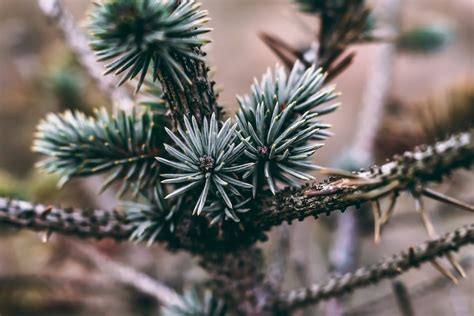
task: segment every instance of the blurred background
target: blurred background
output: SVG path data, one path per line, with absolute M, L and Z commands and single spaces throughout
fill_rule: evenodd
M 0 196 L 10 196 L 39 202 L 81 207 L 97 207 L 102 204 L 93 191 L 76 179 L 60 190 L 56 189 L 57 177 L 40 173 L 33 167 L 38 158 L 30 149 L 36 125 L 48 112 L 75 108 L 89 113 L 93 107 L 110 105 L 95 83 L 81 67 L 55 27 L 45 17 L 34 0 L 1 0 L 0 5 L 0 136 Z M 402 0 L 398 29 L 406 36 L 404 42 L 398 41 L 387 107 L 376 142 L 376 158 L 378 162 L 425 139 L 423 122 L 414 107 L 429 106 L 442 121 L 453 99 L 467 103 L 465 120 L 473 119 L 474 93 L 474 2 L 470 0 Z M 40 234 L 23 231 L 19 232 L 0 226 L 0 315 L 157 315 L 157 307 L 152 299 L 126 286 L 117 285 L 113 279 L 103 274 L 86 258 L 76 253 L 69 238 L 52 235 L 48 243 L 43 243 Z M 316 39 L 317 23 L 316 17 L 303 14 L 288 0 L 202 0 L 204 7 L 210 11 L 213 42 L 206 48 L 215 79 L 221 89 L 220 102 L 231 115 L 236 109 L 235 94 L 246 94 L 254 77 L 258 77 L 279 61 L 257 36 L 263 31 L 277 35 L 297 47 L 304 47 Z M 474 251 L 473 246 L 464 248 L 458 256 L 468 272 L 468 277 L 455 286 L 429 265 L 405 274 L 400 278 L 411 293 L 416 315 L 474 315 L 474 277 L 469 268 L 473 265 Z M 364 44 L 353 47 L 357 54 L 354 63 L 334 81 L 342 94 L 340 110 L 326 118 L 335 134 L 316 155 L 317 164 L 327 166 L 334 165 L 349 145 L 356 130 L 369 70 L 378 44 Z M 338 214 L 316 221 L 309 219 L 291 226 L 291 251 L 284 289 L 328 279 L 328 255 Z M 89 242 L 112 259 L 134 267 L 169 284 L 179 290 L 205 279 L 206 275 L 193 258 L 183 253 L 170 253 L 159 246 L 150 246 L 102 242 Z M 357 250 L 357 265 L 368 264 L 428 239 L 411 199 L 403 196 L 392 222 L 386 227 L 380 245 L 374 246 L 371 219 L 367 218 Z M 348 314 L 400 315 L 388 280 L 356 292 L 348 302 Z M 426 206 L 438 220 L 438 232 L 443 233 L 472 222 L 472 215 L 431 201 Z M 436 189 L 473 203 L 474 177 L 467 171 L 460 171 Z M 89 0 L 63 0 L 64 5 L 82 26 L 90 4 Z M 325 302 L 303 313 L 316 316 L 324 307 Z M 262 245 L 269 254 L 277 244 L 269 242 Z M 107 191 L 100 199 L 112 199 Z M 384 0 L 370 2 L 376 7 Z M 357 216 L 372 216 L 360 211 Z

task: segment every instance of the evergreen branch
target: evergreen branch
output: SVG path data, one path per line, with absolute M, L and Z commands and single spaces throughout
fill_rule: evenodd
M 346 177 L 329 179 L 323 183 L 309 183 L 301 187 L 287 189 L 277 193 L 275 197 L 264 197 L 260 199 L 259 204 L 260 212 L 250 213 L 248 217 L 249 223 L 262 230 L 267 230 L 274 226 L 280 225 L 283 221 L 302 220 L 307 217 L 312 216 L 317 217 L 322 214 L 329 214 L 336 210 L 344 210 L 350 206 L 358 206 L 363 203 L 384 196 L 399 192 L 412 190 L 416 184 L 426 185 L 432 182 L 437 182 L 458 168 L 470 167 L 474 161 L 474 144 L 472 132 L 464 132 L 430 146 L 421 146 L 412 152 L 407 152 L 402 156 L 396 155 L 393 160 L 379 167 L 374 165 L 369 171 L 353 173 L 351 178 Z
M 157 183 L 159 175 L 159 163 L 154 159 L 162 145 L 162 141 L 164 134 L 164 123 L 162 117 L 149 111 L 145 111 L 140 114 L 127 114 L 120 110 L 116 116 L 110 116 L 105 109 L 96 112 L 96 117 L 88 117 L 82 113 L 67 111 L 61 115 L 50 114 L 39 124 L 33 150 L 48 156 L 48 157 L 38 163 L 39 167 L 50 173 L 58 173 L 62 176 L 60 184 L 64 183 L 73 177 L 91 175 L 114 170 L 110 177 L 104 181 L 102 191 L 115 182 L 123 181 L 119 196 L 133 187 L 135 196 L 140 191 Z
M 325 77 L 321 70 L 312 66 L 306 70 L 301 63 L 297 62 L 288 75 L 283 67 L 278 66 L 272 75 L 270 68 L 259 83 L 256 79 L 251 88 L 251 94 L 244 97 L 239 97 L 240 109 L 237 115 L 238 131 L 241 140 L 245 146 L 245 154 L 250 162 L 254 162 L 254 167 L 243 176 L 246 178 L 252 175 L 253 191 L 254 198 L 266 184 L 274 194 L 277 189 L 277 180 L 292 185 L 298 184 L 297 179 L 306 181 L 314 178 L 306 172 L 320 168 L 311 162 L 310 157 L 324 144 L 311 142 L 327 139 L 331 134 L 325 130 L 331 126 L 319 121 L 319 117 L 335 110 L 339 104 L 327 104 L 339 95 L 334 92 L 335 87 L 322 87 Z
M 210 229 L 209 222 L 187 213 L 177 219 L 176 228 L 173 234 L 164 233 L 157 236 L 156 241 L 166 241 L 172 249 L 186 249 L 196 253 L 221 250 L 227 252 L 244 245 L 253 243 L 257 240 L 265 240 L 264 232 L 285 221 L 300 220 L 310 216 L 316 217 L 321 214 L 329 214 L 334 211 L 341 210 L 353 205 L 357 206 L 372 199 L 406 190 L 412 190 L 415 184 L 425 185 L 434 181 L 440 181 L 443 177 L 460 168 L 472 165 L 474 158 L 474 147 L 470 133 L 462 133 L 434 145 L 419 148 L 414 152 L 408 152 L 402 157 L 397 157 L 392 161 L 380 167 L 374 167 L 371 171 L 354 173 L 352 178 L 334 179 L 324 183 L 312 183 L 296 188 L 285 189 L 274 196 L 269 194 L 256 200 L 256 212 L 250 212 L 241 218 L 240 226 L 245 228 L 237 232 L 230 231 L 221 236 L 218 230 Z M 13 201 L 0 197 L 0 222 L 21 228 L 93 238 L 111 238 L 119 240 L 128 240 L 137 227 L 120 214 L 110 211 L 88 211 L 54 208 L 21 201 Z M 203 237 L 207 243 L 202 243 Z
M 252 185 L 241 181 L 237 175 L 249 170 L 253 167 L 253 163 L 242 163 L 238 161 L 244 150 L 244 145 L 236 143 L 236 125 L 231 123 L 230 118 L 220 126 L 214 113 L 209 121 L 205 117 L 200 128 L 195 117 L 190 120 L 184 116 L 185 131 L 178 127 L 179 137 L 175 135 L 169 129 L 165 130 L 177 146 L 177 149 L 168 145 L 164 146 L 172 160 L 157 157 L 158 161 L 180 171 L 177 173 L 161 174 L 165 179 L 161 183 L 182 185 L 164 198 L 166 199 L 183 195 L 195 188 L 199 188 L 199 196 L 192 213 L 199 215 L 211 201 L 216 201 L 220 204 L 227 207 L 225 212 L 223 208 L 212 209 L 226 214 L 224 216 L 239 222 L 236 212 L 242 212 L 240 208 L 244 203 L 235 199 L 244 196 L 240 193 L 247 189 L 252 189 Z
M 54 233 L 58 233 L 66 235 L 72 235 L 85 238 L 93 238 L 97 239 L 110 238 L 117 240 L 128 240 L 135 228 L 124 216 L 114 211 L 92 210 L 85 210 L 69 208 L 62 208 L 9 199 L 5 198 L 0 198 L 0 223 L 9 225 L 19 228 L 25 228 L 36 231 L 44 232 L 48 235 Z
M 164 305 L 161 309 L 161 314 L 164 316 L 224 316 L 227 314 L 226 307 L 222 300 L 218 299 L 213 292 L 206 290 L 202 296 L 196 288 L 191 288 L 184 291 L 184 293 L 181 297 L 181 302 L 177 303 L 171 303 Z
M 154 81 L 158 79 L 161 84 L 163 92 L 163 98 L 171 109 L 171 115 L 174 120 L 175 127 L 182 123 L 183 115 L 189 117 L 194 115 L 199 121 L 215 112 L 220 120 L 221 110 L 216 102 L 217 96 L 213 89 L 214 83 L 209 81 L 207 76 L 208 70 L 203 58 L 205 54 L 201 50 L 201 46 L 209 42 L 198 36 L 211 30 L 203 26 L 208 20 L 206 11 L 200 9 L 200 3 L 193 0 L 172 1 L 150 0 L 119 0 L 117 1 L 102 1 L 91 14 L 89 28 L 92 34 L 91 48 L 97 52 L 98 60 L 109 61 L 106 73 L 113 72 L 117 74 L 125 73 L 119 84 L 138 76 L 137 91 L 148 76 Z
M 340 166 L 345 169 L 354 166 L 363 167 L 374 162 L 374 152 L 373 147 L 386 104 L 386 99 L 390 89 L 393 75 L 394 44 L 386 44 L 377 46 L 377 52 L 372 61 L 362 101 L 362 108 L 358 116 L 356 127 L 354 131 L 355 136 L 342 158 L 339 158 Z M 337 220 L 337 227 L 334 233 L 334 239 L 329 251 L 329 263 L 330 271 L 336 273 L 345 273 L 355 268 L 358 260 L 357 252 L 360 245 L 360 233 L 361 227 L 360 220 L 353 207 L 350 207 L 348 213 L 344 216 L 338 215 Z M 339 316 L 344 314 L 346 303 L 345 298 L 335 298 L 325 305 L 326 315 Z M 395 18 L 399 15 L 400 4 L 398 0 L 385 1 L 386 6 L 387 22 L 395 29 Z M 377 228 L 381 227 L 377 220 L 377 215 L 374 221 L 376 223 L 375 236 L 379 236 L 380 232 Z M 371 207 L 374 211 L 379 208 Z M 378 203 L 373 203 L 378 207 Z
M 273 35 L 265 33 L 261 33 L 261 38 L 274 53 L 280 58 L 287 68 L 291 68 L 296 60 L 302 60 L 308 68 L 313 64 L 323 68 L 328 74 L 326 81 L 330 81 L 342 72 L 352 63 L 355 53 L 353 52 L 345 53 L 349 46 L 357 43 L 374 40 L 374 38 L 371 34 L 374 27 L 370 8 L 368 8 L 364 0 L 339 0 L 331 1 L 309 0 L 295 0 L 303 12 L 319 16 L 319 26 L 318 43 L 302 49 L 293 47 L 281 39 Z
M 157 184 L 155 188 L 143 191 L 140 194 L 143 199 L 141 203 L 137 202 L 127 201 L 122 202 L 122 207 L 128 220 L 136 227 L 129 240 L 140 242 L 147 241 L 148 246 L 155 242 L 159 234 L 166 231 L 173 233 L 175 229 L 175 218 L 177 213 L 180 209 L 182 201 L 180 197 L 170 206 L 164 199 L 163 191 L 161 185 Z
M 325 69 L 332 74 L 329 80 L 343 70 L 340 66 L 342 63 L 348 66 L 351 64 L 345 59 L 355 56 L 350 53 L 343 57 L 344 53 L 350 45 L 370 39 L 370 32 L 374 29 L 373 21 L 371 17 L 371 9 L 368 8 L 364 0 L 343 0 L 341 1 L 324 1 L 324 6 L 320 14 L 319 48 L 318 47 L 317 62 Z M 338 72 L 333 70 L 338 68 Z
M 96 61 L 93 52 L 89 49 L 87 36 L 83 32 L 77 28 L 76 24 L 72 15 L 63 8 L 59 0 L 38 0 L 38 4 L 44 15 L 53 21 L 71 50 L 76 56 L 78 60 L 87 71 L 90 76 L 98 85 L 100 89 L 110 100 L 114 106 L 123 111 L 130 111 L 134 104 L 134 102 L 127 90 L 123 87 L 116 87 L 116 81 L 111 77 L 102 77 L 102 66 Z
M 457 251 L 461 247 L 474 243 L 474 223 L 447 234 L 443 237 L 435 240 L 431 240 L 424 243 L 415 248 L 411 247 L 409 249 L 387 259 L 383 260 L 376 264 L 360 268 L 354 272 L 331 278 L 326 283 L 320 284 L 316 284 L 307 288 L 296 289 L 282 294 L 280 298 L 280 304 L 292 310 L 316 303 L 333 297 L 337 297 L 354 290 L 368 285 L 377 283 L 386 278 L 392 278 L 420 265 L 446 255 L 453 251 Z
M 181 65 L 176 61 L 176 56 L 186 56 L 190 58 L 199 59 L 199 54 L 194 53 L 193 48 L 202 46 L 208 42 L 198 36 L 211 30 L 202 26 L 209 20 L 206 11 L 199 10 L 200 4 L 192 0 L 174 1 L 117 0 L 99 2 L 95 9 L 91 12 L 89 26 L 92 39 L 90 45 L 95 52 L 99 61 L 111 61 L 106 66 L 105 74 L 114 73 L 118 75 L 124 73 L 118 85 L 139 76 L 136 92 L 140 89 L 150 69 L 154 80 L 158 79 L 158 71 L 168 71 L 183 91 L 183 81 L 189 85 L 193 84 Z

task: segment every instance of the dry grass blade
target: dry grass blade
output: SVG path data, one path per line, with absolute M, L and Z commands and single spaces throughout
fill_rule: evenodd
M 429 188 L 424 187 L 421 192 L 424 196 L 428 197 L 447 204 L 452 205 L 470 212 L 474 212 L 474 205 L 469 204 L 451 197 L 441 193 L 433 190 Z
M 372 210 L 374 218 L 374 241 L 376 244 L 380 243 L 382 225 L 381 222 L 381 215 L 382 217 L 380 204 L 378 200 L 374 200 L 376 201 L 372 203 Z
M 431 262 L 432 266 L 442 274 L 446 276 L 449 279 L 455 284 L 458 284 L 459 282 L 455 276 L 447 269 L 440 263 L 435 259 L 434 258 Z
M 395 192 L 391 197 L 389 206 L 386 212 L 383 213 L 380 221 L 382 226 L 388 223 L 391 218 L 393 214 L 398 196 Z

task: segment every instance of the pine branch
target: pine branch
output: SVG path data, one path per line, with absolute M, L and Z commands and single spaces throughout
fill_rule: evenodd
M 387 195 L 403 191 L 411 191 L 416 184 L 426 185 L 432 182 L 439 182 L 443 177 L 448 175 L 458 168 L 469 168 L 474 161 L 474 144 L 472 132 L 465 132 L 454 136 L 430 146 L 420 146 L 412 152 L 407 152 L 402 156 L 395 155 L 393 160 L 379 167 L 374 165 L 369 171 L 365 171 L 352 174 L 352 178 L 342 177 L 331 178 L 323 183 L 309 183 L 301 187 L 287 189 L 277 193 L 274 198 L 268 196 L 259 200 L 260 212 L 249 213 L 246 219 L 260 230 L 266 230 L 279 225 L 284 221 L 302 220 L 307 217 L 312 216 L 317 217 L 322 214 L 329 214 L 336 210 L 344 210 L 350 206 L 358 206 L 365 202 Z
M 444 275 L 439 275 L 433 279 L 415 284 L 410 286 L 410 293 L 412 300 L 416 302 L 419 299 L 430 295 L 434 292 L 442 290 L 450 286 L 456 286 Z M 374 313 L 380 311 L 387 311 L 393 304 L 393 293 L 389 293 L 384 295 L 373 298 L 347 311 L 347 315 L 354 316 L 359 315 L 357 316 L 367 315 L 369 312 Z M 460 259 L 460 264 L 468 271 L 472 269 L 474 264 L 474 259 L 471 255 Z
M 434 240 L 428 241 L 415 248 L 411 247 L 407 250 L 373 265 L 360 268 L 354 272 L 331 278 L 326 283 L 320 284 L 316 284 L 310 287 L 290 291 L 282 294 L 280 298 L 280 304 L 292 310 L 316 303 L 333 297 L 337 297 L 354 290 L 380 281 L 387 278 L 392 278 L 420 265 L 424 263 L 429 262 L 438 257 L 441 257 L 464 246 L 474 243 L 474 223 L 447 234 L 442 238 Z
M 210 41 L 199 36 L 212 30 L 203 26 L 208 20 L 207 11 L 200 9 L 200 3 L 192 0 L 151 1 L 135 0 L 101 1 L 92 12 L 89 21 L 89 29 L 92 35 L 91 47 L 96 53 L 98 60 L 110 62 L 106 65 L 106 74 L 114 72 L 117 76 L 123 74 L 120 84 L 138 77 L 137 92 L 145 80 L 149 77 L 154 81 L 159 79 L 163 92 L 163 99 L 168 102 L 175 125 L 182 124 L 183 115 L 188 117 L 195 116 L 199 121 L 216 113 L 220 120 L 221 110 L 216 101 L 217 96 L 213 89 L 214 83 L 208 80 L 208 68 L 205 63 L 201 47 Z
M 334 179 L 324 183 L 310 183 L 298 188 L 292 188 L 279 192 L 273 197 L 270 193 L 256 202 L 258 212 L 250 212 L 241 218 L 238 229 L 223 230 L 211 229 L 208 222 L 205 218 L 182 213 L 177 220 L 173 235 L 164 231 L 157 236 L 156 241 L 165 241 L 173 248 L 186 249 L 196 253 L 212 250 L 228 252 L 240 246 L 253 243 L 257 240 L 266 240 L 264 232 L 285 221 L 302 220 L 310 216 L 316 217 L 321 214 L 329 214 L 334 211 L 341 210 L 353 205 L 359 205 L 374 198 L 406 190 L 412 190 L 415 184 L 427 184 L 433 181 L 438 181 L 457 169 L 470 166 L 474 159 L 474 146 L 471 135 L 467 132 L 455 136 L 431 146 L 422 146 L 414 152 L 407 152 L 403 157 L 397 156 L 395 160 L 379 167 L 373 167 L 370 171 L 353 174 L 353 178 Z M 65 209 L 0 198 L 0 222 L 21 228 L 33 230 L 95 238 L 103 238 L 107 237 L 119 240 L 129 239 L 136 227 L 118 213 L 111 211 L 85 211 L 78 209 Z
M 114 170 L 110 177 L 105 180 L 102 190 L 117 182 L 123 182 L 119 194 L 120 196 L 130 189 L 137 195 L 139 191 L 155 185 L 159 176 L 159 165 L 155 157 L 163 147 L 162 142 L 164 135 L 164 121 L 162 116 L 151 111 L 146 111 L 128 114 L 123 111 L 118 111 L 117 115 L 110 116 L 105 109 L 97 110 L 95 117 L 89 117 L 80 112 L 67 111 L 61 115 L 49 114 L 38 126 L 38 130 L 33 147 L 34 151 L 48 156 L 38 163 L 39 167 L 50 173 L 57 173 L 61 175 L 60 186 L 73 177 L 87 176 Z

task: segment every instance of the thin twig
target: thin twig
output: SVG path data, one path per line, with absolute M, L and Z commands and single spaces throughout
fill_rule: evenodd
M 398 307 L 402 316 L 412 316 L 414 315 L 414 311 L 412 305 L 411 299 L 407 289 L 403 282 L 399 281 L 396 281 L 392 282 L 392 290 L 396 299 Z
M 359 205 L 373 198 L 380 196 L 382 194 L 372 194 L 383 189 L 383 194 L 387 195 L 409 190 L 416 183 L 426 184 L 436 181 L 441 181 L 443 176 L 460 167 L 469 167 L 474 161 L 474 143 L 469 132 L 450 137 L 449 139 L 431 146 L 421 146 L 413 152 L 407 152 L 403 156 L 395 156 L 394 160 L 379 167 L 373 166 L 370 171 L 358 172 L 359 176 L 369 179 L 381 181 L 374 184 L 361 185 L 337 185 L 338 180 L 318 184 L 313 183 L 297 188 L 287 189 L 277 193 L 275 197 L 266 197 L 260 203 L 260 212 L 249 214 L 248 218 L 255 226 L 265 230 L 278 225 L 284 221 L 301 220 L 310 216 L 316 217 L 321 214 L 328 214 L 335 210 L 344 210 L 351 205 Z
M 385 295 L 373 298 L 353 308 L 347 312 L 347 316 L 364 316 L 369 314 L 377 314 L 377 312 L 382 311 L 386 312 L 392 304 L 393 295 L 390 293 Z M 443 275 L 414 285 L 410 285 L 410 294 L 413 301 L 431 294 L 435 291 L 445 288 L 454 284 Z M 468 270 L 472 269 L 474 262 L 472 255 L 461 259 L 461 264 Z
M 271 257 L 270 265 L 266 280 L 271 286 L 275 290 L 280 290 L 282 284 L 284 280 L 290 247 L 290 233 L 288 224 L 283 224 L 279 229 L 279 234 L 277 237 L 277 241 Z
M 444 237 L 434 240 L 427 241 L 415 248 L 411 247 L 407 250 L 373 265 L 360 268 L 354 272 L 340 276 L 336 276 L 330 279 L 326 283 L 320 284 L 316 284 L 307 288 L 296 289 L 282 294 L 280 300 L 281 304 L 292 310 L 316 303 L 333 297 L 337 297 L 353 290 L 377 283 L 382 280 L 388 278 L 392 278 L 420 265 L 426 262 L 430 262 L 437 257 L 441 257 L 452 251 L 456 251 L 463 246 L 474 243 L 474 223 L 447 234 Z
M 159 235 L 156 241 L 166 241 L 172 248 L 187 249 L 196 252 L 207 249 L 231 251 L 245 244 L 253 243 L 261 237 L 263 232 L 286 221 L 327 214 L 355 205 L 359 205 L 367 201 L 366 194 L 384 184 L 335 187 L 331 182 L 319 184 L 315 183 L 281 191 L 274 196 L 267 196 L 259 200 L 258 212 L 250 212 L 247 216 L 242 218 L 242 224 L 245 229 L 237 240 L 233 235 L 227 239 L 211 238 L 206 230 L 206 244 L 202 243 L 201 231 L 188 224 L 203 225 L 199 218 L 183 215 L 183 221 L 176 222 L 176 233 Z M 9 199 L 0 197 L 0 222 L 16 227 L 39 231 L 48 231 L 90 238 L 111 238 L 119 240 L 129 239 L 134 227 L 122 215 L 114 211 L 67 209 Z M 442 176 L 460 168 L 470 166 L 474 160 L 474 146 L 469 133 L 464 133 L 452 137 L 444 141 L 409 154 L 410 159 L 397 159 L 371 171 L 359 173 L 366 178 L 383 178 L 385 182 L 399 181 L 398 186 L 393 188 L 390 193 L 410 190 L 415 183 L 425 184 L 441 180 Z
M 100 89 L 110 100 L 115 107 L 125 111 L 129 111 L 133 108 L 134 102 L 127 90 L 122 87 L 116 87 L 117 82 L 110 76 L 106 77 L 102 75 L 103 68 L 96 60 L 94 53 L 90 50 L 87 37 L 77 26 L 72 15 L 63 8 L 59 0 L 38 0 L 39 7 L 44 14 L 46 16 L 54 22 L 57 28 L 61 33 L 67 44 L 77 57 L 82 66 L 86 69 L 90 76 L 98 85 Z
M 428 188 L 424 187 L 421 193 L 426 196 L 428 197 L 447 204 L 466 210 L 470 212 L 474 212 L 474 206 L 446 195 Z
M 115 261 L 107 257 L 89 245 L 69 240 L 68 243 L 72 248 L 71 253 L 75 255 L 80 256 L 81 260 L 85 260 L 93 265 L 102 272 L 106 274 L 111 278 L 116 281 L 133 288 L 142 293 L 149 295 L 157 300 L 161 304 L 170 304 L 172 305 L 181 303 L 181 298 L 175 291 L 156 280 L 132 268 Z

